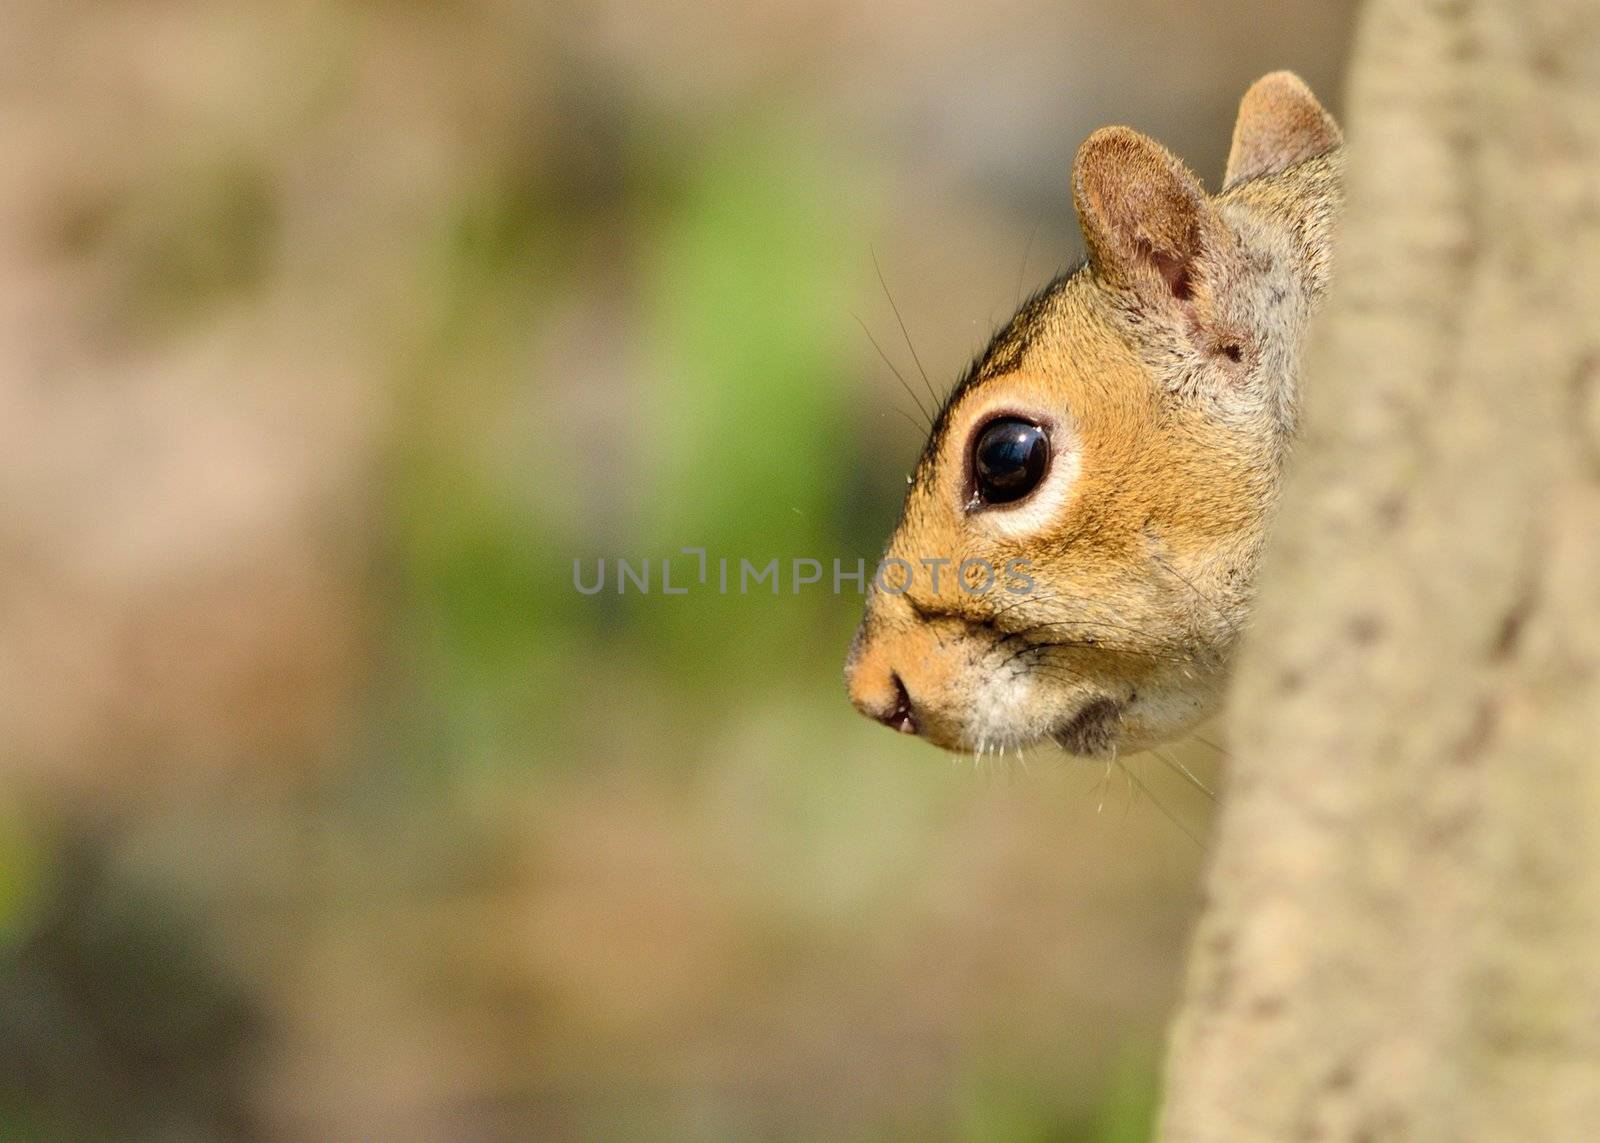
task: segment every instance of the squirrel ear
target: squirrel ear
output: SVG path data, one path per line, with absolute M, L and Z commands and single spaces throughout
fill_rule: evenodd
M 1154 290 L 1186 303 L 1195 262 L 1221 225 L 1201 184 L 1182 162 L 1154 140 L 1123 126 L 1096 130 L 1079 149 L 1073 171 L 1074 200 L 1093 268 L 1102 279 L 1148 295 Z
M 1279 172 L 1295 164 L 1324 154 L 1342 145 L 1343 138 L 1339 127 L 1298 75 L 1285 70 L 1265 75 L 1251 86 L 1241 100 L 1224 181 L 1225 188 L 1246 180 Z

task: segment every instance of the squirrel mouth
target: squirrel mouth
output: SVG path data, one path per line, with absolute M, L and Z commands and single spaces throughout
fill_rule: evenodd
M 1090 702 L 1051 733 L 1050 737 L 1062 748 L 1075 755 L 1088 757 L 1105 756 L 1115 744 L 1121 711 L 1120 705 L 1108 698 L 1101 698 Z

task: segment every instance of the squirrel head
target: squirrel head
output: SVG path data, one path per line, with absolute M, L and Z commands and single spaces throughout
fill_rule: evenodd
M 1052 282 L 1017 312 L 952 392 L 936 418 L 848 657 L 845 676 L 852 701 L 865 715 L 949 749 L 981 753 L 1051 741 L 1080 756 L 1139 749 L 1181 736 L 1215 711 L 1251 604 L 1256 568 L 1296 424 L 1298 368 L 1306 327 L 1328 280 L 1332 226 L 1340 201 L 1340 130 L 1300 79 L 1276 72 L 1253 85 L 1242 101 L 1222 192 L 1214 196 L 1164 147 L 1127 127 L 1102 128 L 1082 145 L 1073 167 L 1073 196 L 1089 255 L 1086 265 Z

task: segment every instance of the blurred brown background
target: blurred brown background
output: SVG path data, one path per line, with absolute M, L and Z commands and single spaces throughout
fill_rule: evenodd
M 27 1138 L 919 1138 L 1135 1140 L 1145 1137 L 1163 1023 L 1176 987 L 1210 806 L 1157 759 L 1126 760 L 1137 779 L 1042 754 L 1020 766 L 946 758 L 855 716 L 837 681 L 857 597 L 579 596 L 571 560 L 672 555 L 683 544 L 750 559 L 877 555 L 921 442 L 915 409 L 856 321 L 922 386 L 873 266 L 877 260 L 932 382 L 942 390 L 1018 300 L 1077 257 L 1066 179 L 1075 146 L 1097 125 L 1125 121 L 1163 139 L 1216 185 L 1238 96 L 1260 72 L 1293 66 L 1336 108 L 1352 13 L 1348 0 L 787 3 L 280 2 L 10 0 L 0 11 L 0 646 L 0 1135 Z M 1219 753 L 1193 742 L 1173 757 L 1216 779 Z

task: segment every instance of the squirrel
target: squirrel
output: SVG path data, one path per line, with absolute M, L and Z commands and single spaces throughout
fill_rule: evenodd
M 1023 305 L 956 385 L 936 417 L 846 661 L 846 686 L 853 704 L 868 717 L 952 751 L 998 752 L 1051 741 L 1074 755 L 1096 757 L 1145 749 L 1182 737 L 1216 712 L 1251 605 L 1257 569 L 1296 428 L 1300 359 L 1309 323 L 1329 282 L 1334 225 L 1342 202 L 1343 139 L 1339 127 L 1300 78 L 1278 71 L 1253 83 L 1241 101 L 1221 192 L 1212 197 L 1180 160 L 1153 139 L 1123 126 L 1099 129 L 1082 144 L 1072 167 L 1072 194 L 1087 250 L 1086 264 L 1053 280 Z

